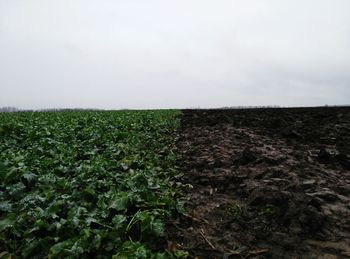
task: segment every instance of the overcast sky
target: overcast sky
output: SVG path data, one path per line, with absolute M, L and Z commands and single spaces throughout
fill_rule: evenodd
M 0 106 L 15 106 L 20 108 L 87 107 L 114 109 L 123 108 L 160 108 L 215 107 L 249 105 L 311 106 L 316 105 L 350 104 L 350 0 L 146 0 L 0 0 Z

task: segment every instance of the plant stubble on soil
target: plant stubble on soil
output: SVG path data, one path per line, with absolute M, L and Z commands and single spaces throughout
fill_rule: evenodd
M 193 257 L 208 258 L 350 258 L 350 108 L 296 108 L 289 109 L 206 110 L 184 110 L 177 143 L 181 155 L 178 164 L 185 174 L 184 181 L 189 187 L 185 189 L 185 198 L 187 202 L 187 213 L 168 223 L 168 241 L 189 251 Z

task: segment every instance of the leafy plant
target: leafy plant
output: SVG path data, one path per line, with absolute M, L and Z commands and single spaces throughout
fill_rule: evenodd
M 175 211 L 183 209 L 183 202 L 174 183 L 179 174 L 175 167 L 175 143 L 174 132 L 179 123 L 177 111 L 164 110 L 160 111 L 80 112 L 26 112 L 6 114 L 0 112 L 0 251 L 14 257 L 29 258 L 60 258 L 64 257 L 101 258 L 166 258 L 179 256 L 163 249 L 162 238 L 165 222 Z

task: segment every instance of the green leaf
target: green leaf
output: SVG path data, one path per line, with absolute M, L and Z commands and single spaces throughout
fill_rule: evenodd
M 37 182 L 38 177 L 37 176 L 36 174 L 30 173 L 26 173 L 22 175 L 22 177 L 25 181 L 25 183 L 30 186 L 31 186 L 36 182 Z
M 187 258 L 189 257 L 189 253 L 187 251 L 181 250 L 177 250 L 174 252 L 174 256 L 177 258 Z
M 113 217 L 112 222 L 113 224 L 118 226 L 118 228 L 125 223 L 127 219 L 126 218 L 124 215 L 117 215 Z
M 50 225 L 50 224 L 41 219 L 39 219 L 35 222 L 34 226 L 38 228 L 39 229 L 49 229 Z
M 184 213 L 185 211 L 185 201 L 180 200 L 180 201 L 177 202 L 176 207 L 177 211 L 180 213 Z
M 113 259 L 126 258 L 148 258 L 148 252 L 146 248 L 140 243 L 138 242 L 127 241 L 122 245 L 121 250 L 122 251 L 117 254 L 112 256 Z
M 0 161 L 0 179 L 3 180 L 4 180 L 5 177 L 7 172 L 7 167 L 4 163 Z
M 108 208 L 110 209 L 114 209 L 118 211 L 125 211 L 127 208 L 129 200 L 128 193 L 124 192 L 119 192 L 121 193 L 116 194 L 112 200 L 111 201 Z
M 51 254 L 49 254 L 49 258 L 54 258 L 52 257 L 59 255 L 63 253 L 63 251 L 69 250 L 72 246 L 73 245 L 73 241 L 71 240 L 67 240 L 60 242 L 52 246 L 51 246 L 50 250 Z M 65 252 L 64 254 L 66 254 Z
M 10 212 L 12 209 L 12 204 L 7 201 L 1 201 L 0 204 L 0 212 Z
M 20 183 L 15 184 L 11 186 L 10 185 L 9 191 L 9 195 L 12 196 L 13 199 L 16 200 L 26 194 L 25 191 L 26 187 L 22 182 L 18 182 Z
M 158 236 L 162 235 L 164 231 L 164 225 L 162 221 L 160 220 L 156 220 L 152 222 L 151 228 L 155 235 Z
M 33 253 L 35 253 L 35 251 L 41 244 L 42 246 L 41 242 L 42 240 L 38 238 L 39 239 L 31 240 L 31 241 L 27 243 L 27 245 L 23 250 L 21 254 L 23 258 L 30 258 Z
M 16 215 L 12 213 L 13 214 L 8 214 L 6 217 L 6 218 L 0 220 L 0 232 L 1 232 L 6 229 L 11 228 L 13 227 L 16 221 Z
M 59 201 L 55 201 L 47 208 L 46 213 L 46 215 L 50 216 L 48 217 L 56 218 L 58 217 L 57 214 L 62 208 L 62 207 L 64 203 L 62 200 L 57 200 Z

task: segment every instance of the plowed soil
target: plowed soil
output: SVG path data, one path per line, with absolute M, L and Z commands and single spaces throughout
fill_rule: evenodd
M 168 239 L 170 243 L 189 251 L 192 257 L 205 258 L 350 258 L 350 108 L 324 108 L 264 109 L 184 110 L 178 138 L 178 147 L 181 153 L 178 165 L 184 173 L 185 197 L 187 204 L 187 213 L 169 223 Z

